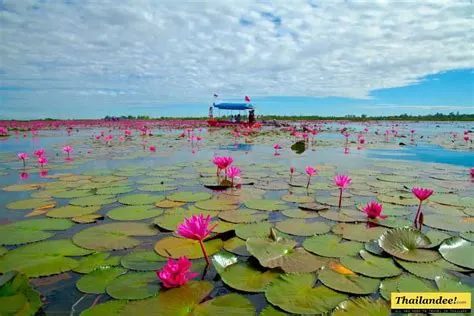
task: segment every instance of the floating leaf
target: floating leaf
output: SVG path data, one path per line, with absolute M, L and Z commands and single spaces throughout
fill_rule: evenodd
M 0 245 L 0 256 L 3 255 L 8 252 L 8 249 L 4 247 L 1 247 Z M 245 242 L 244 243 L 245 245 Z
M 412 228 L 399 228 L 390 230 L 381 235 L 378 241 L 380 247 L 393 256 L 407 261 L 426 262 L 437 260 L 440 257 L 438 253 L 432 250 L 422 249 L 428 247 L 431 243 L 428 237 L 419 231 Z
M 91 196 L 76 198 L 69 201 L 70 205 L 83 206 L 99 206 L 109 204 L 116 202 L 116 200 L 115 195 L 94 195 L 96 196 Z
M 342 235 L 343 238 L 355 241 L 366 242 L 374 239 L 378 239 L 383 233 L 387 231 L 387 228 L 381 227 L 369 227 L 365 224 L 352 224 L 340 223 L 333 227 L 333 232 L 337 234 Z
M 185 218 L 189 218 L 193 215 L 197 215 L 202 214 L 205 216 L 211 215 L 209 216 L 213 217 L 218 214 L 217 212 L 207 211 L 191 208 L 187 210 L 185 209 L 176 209 L 165 212 L 163 216 L 160 216 L 154 219 L 153 223 L 157 225 L 161 228 L 171 231 L 175 231 L 179 223 L 183 222 Z
M 260 238 L 252 237 L 247 239 L 246 243 L 248 252 L 258 259 L 261 265 L 266 267 L 273 268 L 278 267 L 281 262 L 281 258 L 284 256 L 292 249 L 296 246 L 296 242 L 292 240 L 284 239 L 279 239 L 275 240 L 268 238 Z
M 160 195 L 142 194 L 132 194 L 130 195 L 126 195 L 119 198 L 118 201 L 119 203 L 127 205 L 137 205 L 154 204 L 160 201 L 164 200 L 164 196 Z
M 315 222 L 317 221 L 309 222 L 302 219 L 287 219 L 289 220 L 284 220 L 276 224 L 276 228 L 281 231 L 288 234 L 300 236 L 310 236 L 316 234 L 322 234 L 326 233 L 330 231 L 330 227 L 326 223 L 322 222 Z
M 247 250 L 246 245 L 246 241 L 241 239 L 237 237 L 234 237 L 224 242 L 224 249 L 228 251 L 237 255 L 244 256 L 250 256 L 250 254 Z
M 433 248 L 438 246 L 446 239 L 450 237 L 451 236 L 447 234 L 440 231 L 434 230 L 430 230 L 424 235 L 429 238 L 431 242 L 429 247 L 427 248 Z
M 155 208 L 151 206 L 147 205 L 132 205 L 130 206 L 126 206 L 113 209 L 108 212 L 107 215 L 109 218 L 120 221 L 139 220 L 155 217 L 161 215 L 163 212 L 163 210 Z
M 74 235 L 72 239 L 74 243 L 86 249 L 101 250 L 114 250 L 131 248 L 139 245 L 141 241 L 130 236 L 151 236 L 156 235 L 157 231 L 151 225 L 140 223 L 112 223 L 110 224 L 105 224 L 85 229 Z
M 471 242 L 461 238 L 457 237 L 451 237 L 443 242 L 440 247 L 439 250 L 444 259 L 448 261 L 457 265 L 471 269 L 474 269 L 474 244 Z
M 37 209 L 42 207 L 42 206 L 51 204 L 54 201 L 47 199 L 28 199 L 24 200 L 21 200 L 13 202 L 11 202 L 5 205 L 5 208 L 12 210 L 20 210 Z
M 203 254 L 198 241 L 183 238 L 171 237 L 165 237 L 165 238 L 158 240 L 154 247 L 155 251 L 160 255 L 164 257 L 171 257 L 176 259 L 182 256 L 186 256 L 190 259 L 195 259 L 202 258 Z M 204 242 L 205 249 L 208 255 L 210 256 L 216 253 L 223 247 L 223 243 L 221 239 L 215 239 Z
M 139 250 L 141 251 L 132 252 L 126 255 L 121 258 L 121 265 L 129 269 L 143 271 L 155 271 L 163 267 L 164 264 L 167 259 L 166 257 L 163 257 L 157 254 L 153 251 L 145 251 Z
M 308 238 L 302 244 L 305 249 L 311 252 L 324 257 L 334 257 L 334 258 L 352 255 L 356 255 L 362 248 L 363 244 L 356 242 L 351 241 L 347 242 L 341 242 L 342 238 L 338 236 L 334 235 L 321 235 Z
M 341 264 L 356 272 L 368 277 L 377 278 L 391 277 L 396 276 L 403 272 L 396 266 L 391 258 L 385 258 L 379 257 L 372 255 L 364 250 L 361 250 L 359 253 L 362 259 L 353 257 L 345 256 L 340 259 Z
M 381 283 L 379 288 L 380 294 L 385 300 L 390 301 L 391 299 L 391 295 L 392 291 L 394 293 L 398 292 L 398 284 L 401 278 L 401 276 L 400 276 L 393 278 L 389 278 L 383 279 Z
M 74 225 L 71 221 L 64 219 L 55 219 L 43 218 L 41 219 L 34 219 L 19 221 L 13 223 L 0 226 L 0 245 L 16 245 L 38 241 L 46 239 L 54 235 L 55 234 L 47 231 L 55 231 L 66 230 L 70 228 Z
M 354 274 L 345 274 L 339 273 L 331 269 L 325 268 L 319 272 L 318 279 L 326 286 L 335 290 L 347 293 L 358 294 L 370 294 L 376 291 L 379 285 L 379 280 L 358 275 Z
M 27 277 L 15 271 L 11 271 L 0 276 L 0 315 L 35 315 L 41 306 L 42 304 L 40 294 L 32 288 Z
M 91 214 L 97 212 L 100 208 L 100 206 L 93 206 L 85 207 L 69 205 L 67 205 L 62 207 L 56 208 L 48 212 L 47 215 L 48 217 L 59 218 L 69 218 L 86 215 Z
M 107 285 L 109 284 L 116 278 L 127 271 L 126 269 L 118 267 L 104 267 L 102 268 L 96 269 L 80 278 L 76 284 L 78 290 L 84 293 L 97 294 L 101 294 L 105 293 Z
M 334 221 L 341 222 L 356 222 L 360 220 L 356 218 L 355 218 L 341 212 L 335 211 L 323 211 L 325 212 L 320 212 L 321 217 Z
M 156 203 L 155 204 L 156 207 L 163 208 L 176 208 L 181 206 L 187 203 L 183 202 L 181 202 L 166 200 L 167 199 L 160 201 Z
M 318 202 L 325 205 L 334 206 L 338 206 L 339 204 L 339 198 L 337 197 L 329 196 L 331 197 L 325 196 L 321 196 L 323 197 L 317 197 L 316 200 Z M 354 205 L 354 203 L 351 199 L 345 198 L 347 199 L 342 199 L 341 204 L 342 207 L 346 207 Z
M 399 280 L 397 287 L 398 292 L 435 292 L 437 291 L 435 287 L 428 282 L 412 275 L 403 275 Z
M 99 214 L 86 214 L 88 215 L 77 216 L 72 218 L 72 221 L 76 223 L 84 223 L 82 224 L 89 223 L 95 223 L 97 220 L 102 219 L 103 219 L 103 216 Z
M 243 209 L 219 212 L 219 216 L 222 220 L 234 223 L 248 223 L 259 222 L 268 219 L 269 216 L 268 213 L 257 212 L 253 210 Z
M 298 209 L 290 209 L 282 212 L 285 216 L 293 218 L 306 218 L 304 219 L 311 218 L 315 218 L 319 217 L 319 214 L 317 212 L 311 211 L 306 211 Z
M 299 274 L 286 274 L 282 275 L 267 286 L 265 292 L 265 296 L 270 303 L 290 313 L 301 314 L 322 314 L 330 312 L 339 303 L 347 299 L 347 295 L 336 292 L 324 286 L 313 288 L 316 280 L 315 275 L 308 273 L 303 273 Z
M 445 277 L 456 278 L 448 272 L 451 271 L 467 272 L 464 269 L 456 266 L 443 259 L 440 259 L 435 261 L 427 263 L 413 262 L 409 262 L 401 260 L 397 260 L 397 263 L 410 273 L 415 275 L 426 279 L 435 280 L 435 276 L 441 276 Z
M 463 232 L 472 231 L 473 227 L 472 223 L 466 222 L 464 217 L 448 216 L 431 214 L 424 216 L 424 220 L 423 224 L 430 227 L 450 231 L 459 232 Z
M 116 299 L 122 299 L 135 300 L 147 298 L 156 295 L 160 288 L 160 282 L 157 277 L 155 272 L 129 272 L 119 276 L 108 283 L 106 290 L 110 296 Z
M 183 202 L 194 202 L 207 200 L 211 198 L 212 196 L 211 194 L 204 192 L 195 192 L 197 193 L 186 191 L 182 191 L 167 196 L 167 199 L 172 201 Z
M 268 237 L 269 235 L 270 229 L 274 226 L 270 223 L 266 222 L 260 222 L 262 223 L 248 224 L 242 224 L 238 226 L 235 230 L 236 235 L 241 238 L 245 240 L 248 238 L 253 237 Z
M 149 184 L 151 185 L 147 185 L 139 186 L 137 189 L 141 191 L 152 192 L 159 192 L 170 191 L 174 190 L 178 188 L 178 186 L 174 184 Z
M 256 199 L 254 200 L 250 200 L 245 203 L 246 207 L 253 209 L 264 211 L 281 211 L 289 208 L 283 201 L 277 200 L 260 199 Z
M 334 316 L 355 315 L 380 316 L 387 316 L 391 315 L 391 309 L 389 305 L 382 300 L 374 300 L 369 298 L 363 297 L 359 297 L 340 303 L 336 308 L 332 315 Z
M 119 264 L 120 258 L 116 256 L 109 258 L 110 253 L 104 253 L 98 252 L 82 258 L 79 263 L 79 265 L 73 269 L 74 272 L 86 274 L 96 269 L 101 267 L 112 266 L 116 266 Z
M 471 292 L 472 294 L 473 288 L 473 287 L 466 284 L 460 281 L 450 278 L 443 277 L 438 275 L 435 279 L 436 284 L 440 292 Z
M 309 203 L 314 201 L 314 200 L 311 196 L 305 195 L 287 194 L 286 195 L 282 195 L 281 198 L 284 201 L 296 203 Z
M 207 200 L 196 202 L 195 206 L 200 209 L 206 210 L 217 211 L 224 211 L 235 210 L 239 205 L 231 201 L 221 200 L 217 200 L 209 199 L 211 200 Z
M 240 291 L 249 292 L 263 292 L 265 288 L 269 283 L 280 275 L 280 273 L 269 270 L 263 272 L 256 269 L 249 264 L 239 263 L 235 263 L 237 264 L 232 264 L 226 267 L 219 273 L 224 283 L 232 288 Z
M 287 313 L 276 309 L 276 308 L 269 304 L 260 312 L 259 316 L 284 316 L 288 315 Z

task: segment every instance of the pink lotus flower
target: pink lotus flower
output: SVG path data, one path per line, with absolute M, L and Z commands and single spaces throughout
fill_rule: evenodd
M 236 178 L 240 177 L 241 171 L 241 169 L 237 167 L 229 166 L 226 171 L 226 176 L 228 176 L 232 181 L 232 187 L 234 183 L 234 178 Z
M 359 140 L 360 145 L 361 144 L 364 144 L 365 142 L 365 140 L 362 136 Z
M 291 166 L 289 170 L 290 170 L 290 184 L 292 182 L 292 178 L 295 171 L 295 167 Z
M 274 144 L 273 147 L 275 150 L 278 150 L 283 148 L 278 144 Z
M 472 168 L 471 167 L 470 172 L 471 177 L 474 177 L 474 168 Z
M 39 158 L 40 157 L 44 156 L 45 152 L 45 150 L 43 149 L 38 149 L 34 151 L 34 155 Z
M 414 223 L 415 227 L 418 227 L 421 231 L 422 221 L 423 216 L 421 210 L 422 202 L 427 199 L 432 195 L 434 191 L 430 189 L 415 187 L 413 189 L 412 187 L 412 192 L 419 200 L 419 204 L 417 212 L 415 218 Z
M 30 175 L 26 172 L 21 172 L 19 175 L 20 179 L 24 181 L 27 180 L 28 180 L 29 176 Z
M 308 176 L 307 189 L 309 188 L 311 177 L 317 173 L 317 169 L 311 166 L 307 166 L 305 169 L 306 172 Z
M 63 148 L 63 152 L 67 153 L 68 157 L 73 150 L 72 146 L 66 145 L 68 146 L 64 146 Z
M 465 142 L 468 142 L 470 138 L 468 138 L 470 137 L 466 135 L 466 136 L 463 137 L 463 138 Z
M 343 190 L 347 188 L 351 183 L 351 181 L 352 181 L 350 177 L 346 175 L 337 175 L 334 177 L 334 181 L 335 185 L 339 187 L 340 191 L 338 207 L 340 208 L 342 203 L 342 198 Z
M 149 150 L 152 152 L 156 152 L 156 147 L 152 145 L 152 146 L 149 147 Z
M 23 153 L 18 153 L 17 155 L 18 159 L 22 160 L 23 161 L 23 165 L 25 168 L 26 164 L 26 160 L 30 159 L 29 158 L 29 155 L 27 153 L 21 152 Z
M 227 169 L 232 163 L 233 162 L 233 158 L 229 156 L 217 156 L 213 158 L 212 161 L 217 167 L 217 173 L 219 176 L 219 171 Z
M 370 201 L 366 206 L 362 208 L 363 212 L 365 212 L 368 218 L 373 219 L 379 218 L 384 219 L 388 217 L 384 215 L 381 215 L 383 207 L 382 204 L 381 204 L 376 201 Z
M 48 170 L 40 170 L 40 177 L 46 177 L 48 174 Z
M 40 158 L 39 156 L 37 160 L 40 165 L 41 168 L 48 163 L 48 159 L 46 157 L 42 156 Z
M 198 240 L 200 244 L 203 254 L 206 260 L 207 264 L 209 264 L 209 260 L 206 252 L 204 247 L 203 240 L 209 236 L 217 224 L 209 228 L 211 216 L 209 214 L 205 219 L 203 213 L 198 216 L 193 215 L 189 219 L 185 217 L 184 222 L 179 224 L 177 230 L 177 234 L 181 236 L 189 239 Z
M 169 258 L 167 263 L 161 270 L 156 272 L 158 278 L 162 281 L 163 285 L 167 288 L 172 288 L 181 286 L 187 283 L 191 279 L 197 276 L 199 274 L 194 272 L 189 272 L 192 265 L 191 261 L 186 257 L 181 257 L 175 261 L 171 258 Z

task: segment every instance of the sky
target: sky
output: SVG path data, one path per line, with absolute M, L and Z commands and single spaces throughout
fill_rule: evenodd
M 299 115 L 374 115 L 447 113 L 451 112 L 474 113 L 474 5 L 471 0 L 394 0 L 390 1 L 286 0 L 215 0 L 0 0 L 0 119 L 69 118 L 100 118 L 108 115 L 205 116 L 216 92 L 221 101 L 243 101 L 245 95 L 250 96 L 258 114 Z

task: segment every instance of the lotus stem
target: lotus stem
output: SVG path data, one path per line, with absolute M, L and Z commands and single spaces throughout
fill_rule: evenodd
M 343 191 L 341 187 L 340 189 L 339 201 L 338 206 L 340 208 L 341 208 L 342 198 Z
M 310 177 L 309 175 L 307 184 L 306 188 L 308 189 L 310 184 L 311 176 Z
M 417 223 L 418 225 L 420 211 L 421 211 L 422 202 L 420 199 L 420 201 L 417 212 L 415 218 L 414 223 L 416 228 L 418 227 Z
M 201 248 L 202 251 L 207 264 L 208 265 L 210 265 L 209 259 L 206 251 L 202 240 L 199 240 L 199 241 Z

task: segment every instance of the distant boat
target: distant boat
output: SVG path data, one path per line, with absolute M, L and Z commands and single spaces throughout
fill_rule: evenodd
M 255 109 L 253 105 L 249 103 L 214 103 L 209 110 L 209 114 L 208 125 L 212 127 L 225 127 L 237 125 L 238 126 L 242 125 L 246 126 L 251 127 L 258 124 L 255 120 Z M 219 119 L 214 117 L 214 108 L 221 110 L 238 111 L 248 111 L 248 120 L 242 120 L 240 114 L 236 115 L 232 115 L 233 119 L 231 120 L 225 120 Z

